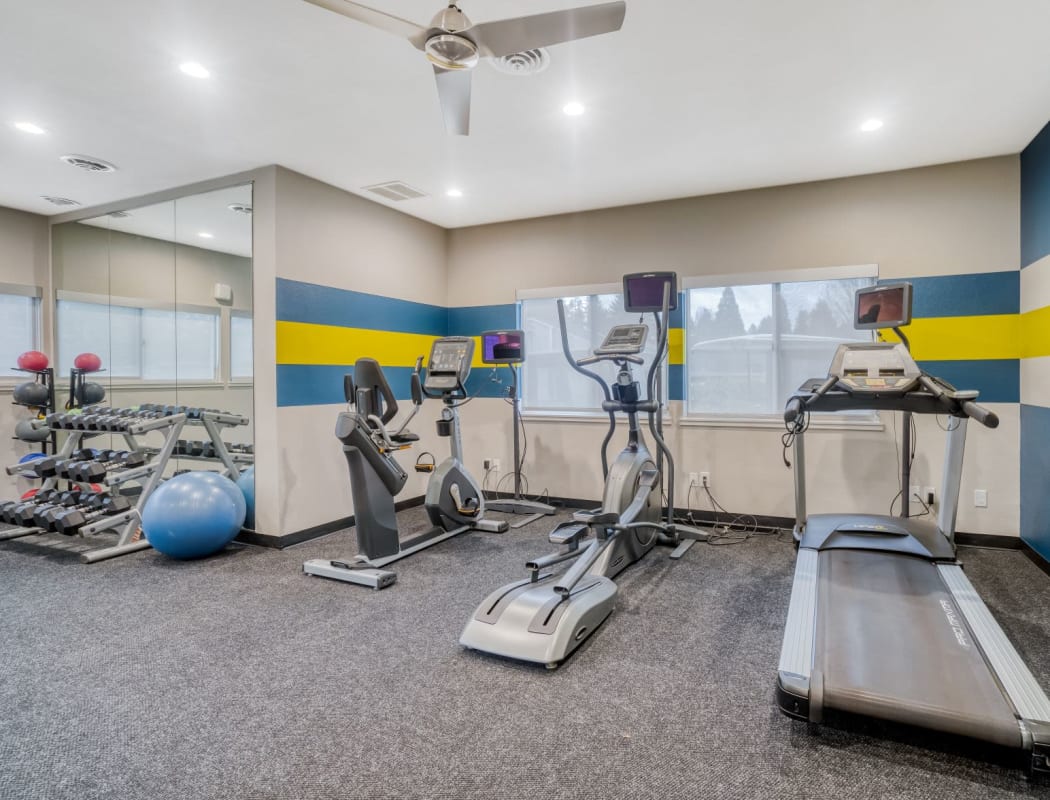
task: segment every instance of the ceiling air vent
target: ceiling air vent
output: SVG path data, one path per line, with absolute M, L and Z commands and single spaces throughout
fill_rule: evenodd
M 550 57 L 548 51 L 542 47 L 492 59 L 489 62 L 500 72 L 520 76 L 525 76 L 537 74 L 547 69 L 550 63 Z
M 80 206 L 79 202 L 68 198 L 52 196 L 42 196 L 42 199 L 56 206 Z
M 253 212 L 252 206 L 247 204 L 237 203 L 231 203 L 226 207 L 232 212 L 239 213 L 247 215 L 251 215 Z
M 112 218 L 121 219 L 130 217 L 131 215 L 128 211 L 119 210 L 118 211 L 110 212 L 107 216 Z
M 425 197 L 427 194 L 412 187 L 400 181 L 391 181 L 389 182 L 363 187 L 365 191 L 371 192 L 392 201 L 401 201 Z
M 67 164 L 92 172 L 112 172 L 116 170 L 116 166 L 103 160 L 91 157 L 79 155 L 63 155 L 59 159 Z

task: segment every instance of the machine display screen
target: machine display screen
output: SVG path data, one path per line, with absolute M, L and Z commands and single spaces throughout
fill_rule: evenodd
M 524 332 L 520 330 L 502 330 L 498 331 L 486 331 L 481 334 L 482 352 L 482 361 L 487 364 L 506 364 L 523 362 L 525 357 L 524 344 Z
M 897 327 L 909 324 L 911 320 L 912 304 L 911 285 L 907 283 L 881 285 L 858 290 L 856 294 L 855 309 L 855 329 L 876 329 Z
M 664 286 L 669 283 L 670 287 L 669 310 L 676 310 L 678 301 L 677 275 L 673 272 L 656 272 L 652 273 L 640 273 L 625 275 L 623 281 L 624 307 L 627 312 L 662 312 Z

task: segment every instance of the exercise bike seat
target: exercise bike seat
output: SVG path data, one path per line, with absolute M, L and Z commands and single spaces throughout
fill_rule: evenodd
M 598 525 L 615 525 L 620 523 L 620 515 L 616 512 L 591 512 L 579 511 L 574 513 L 573 517 L 574 521 L 591 526 Z
M 419 435 L 409 432 L 404 432 L 400 434 L 391 434 L 389 438 L 392 442 L 402 444 L 413 443 L 419 441 Z

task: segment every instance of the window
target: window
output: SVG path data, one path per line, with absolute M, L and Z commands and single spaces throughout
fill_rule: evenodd
M 807 379 L 825 375 L 837 346 L 844 341 L 872 341 L 872 332 L 853 329 L 854 295 L 856 289 L 874 284 L 873 277 L 850 278 L 694 288 L 687 291 L 686 355 L 688 384 L 688 412 L 693 415 L 760 416 L 780 415 L 788 397 Z
M 235 313 L 231 315 L 230 344 L 230 376 L 232 380 L 251 380 L 253 373 L 253 347 L 252 340 L 253 330 L 252 317 Z
M 219 315 L 214 312 L 173 310 L 58 299 L 56 315 L 57 319 L 59 368 L 64 375 L 70 370 L 77 353 L 94 352 L 102 358 L 108 377 L 160 381 L 187 380 L 215 381 L 217 376 L 219 348 Z
M 524 411 L 555 413 L 600 412 L 602 394 L 596 383 L 576 373 L 569 365 L 563 353 L 556 298 L 521 300 L 521 323 L 525 333 L 526 359 L 523 367 L 522 386 L 522 403 Z M 565 298 L 566 325 L 571 353 L 578 359 L 588 355 L 600 345 L 609 329 L 618 324 L 637 323 L 641 315 L 624 311 L 622 293 L 606 293 Z M 643 355 L 646 360 L 645 366 L 631 366 L 635 376 L 644 387 L 648 366 L 655 353 L 657 338 L 651 314 L 646 314 L 643 319 L 651 327 Z M 615 377 L 616 367 L 610 361 L 590 366 L 611 383 Z
M 39 348 L 39 299 L 34 290 L 27 289 L 25 294 L 9 292 L 0 287 L 0 376 L 26 378 L 26 374 L 15 370 L 17 358 L 21 353 Z

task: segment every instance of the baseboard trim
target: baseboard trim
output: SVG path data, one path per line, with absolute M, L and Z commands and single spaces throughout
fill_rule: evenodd
M 242 530 L 235 540 L 239 542 L 278 549 L 282 549 L 351 527 L 355 524 L 355 516 L 350 516 L 279 536 L 266 535 L 255 531 Z M 422 506 L 424 502 L 424 495 L 395 502 L 395 510 L 399 512 L 411 508 Z
M 967 546 L 974 546 L 998 549 L 1016 550 L 1022 548 L 1022 543 L 1020 537 L 988 534 L 978 534 L 962 532 L 956 532 L 956 545 Z
M 1020 540 L 1020 548 L 1025 555 L 1040 569 L 1046 574 L 1050 576 L 1050 563 L 1040 554 L 1036 551 L 1024 540 Z
M 260 546 L 281 549 L 302 543 L 353 526 L 356 518 L 352 515 L 280 536 L 272 536 L 245 529 L 237 536 L 235 541 Z M 782 529 L 790 532 L 794 527 L 794 518 L 776 516 L 729 513 L 715 513 L 709 510 L 693 510 L 676 507 L 676 517 L 684 518 L 691 514 L 693 519 L 700 525 L 705 526 L 733 521 L 740 522 L 739 518 L 754 518 L 759 529 Z M 956 541 L 958 545 L 1010 550 L 1020 550 L 1050 576 L 1050 564 L 1019 537 L 961 532 L 956 532 Z M 556 496 L 546 496 L 543 501 L 560 509 L 593 509 L 601 506 L 601 500 Z M 423 495 L 396 502 L 395 506 L 396 512 L 422 506 L 425 499 Z M 487 500 L 513 498 L 513 492 L 497 492 L 489 490 L 484 493 Z

